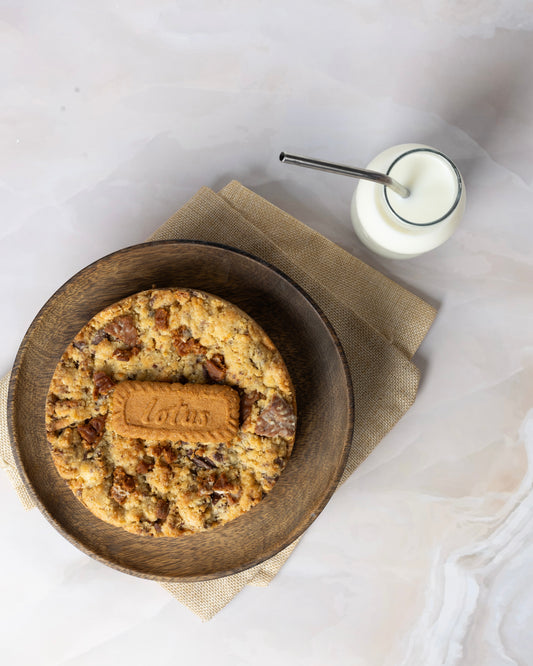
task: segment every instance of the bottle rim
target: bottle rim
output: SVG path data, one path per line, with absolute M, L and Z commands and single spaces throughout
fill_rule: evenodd
M 387 186 L 383 186 L 385 200 L 390 210 L 400 221 L 415 227 L 428 227 L 440 223 L 450 216 L 457 207 L 461 199 L 463 191 L 463 183 L 461 175 L 457 167 L 448 157 L 438 150 L 424 147 L 425 148 L 417 148 L 409 150 L 403 153 L 396 158 L 389 167 L 386 173 L 389 175 L 394 166 L 402 159 L 407 156 L 414 153 L 421 152 L 431 153 L 439 156 L 445 160 L 451 167 L 457 179 L 457 195 L 452 205 L 448 211 L 437 219 L 426 223 L 419 223 L 408 220 L 396 212 L 388 197 Z

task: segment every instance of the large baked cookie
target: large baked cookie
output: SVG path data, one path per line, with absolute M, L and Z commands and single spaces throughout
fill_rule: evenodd
M 263 330 L 246 314 L 233 305 L 213 295 L 191 289 L 159 289 L 137 293 L 99 312 L 78 334 L 63 355 L 52 378 L 46 404 L 47 434 L 56 468 L 78 498 L 96 517 L 137 534 L 172 537 L 205 531 L 236 518 L 258 503 L 275 484 L 291 453 L 295 435 L 295 395 L 283 358 Z

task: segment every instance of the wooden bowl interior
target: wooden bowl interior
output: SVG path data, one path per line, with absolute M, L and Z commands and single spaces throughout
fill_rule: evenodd
M 325 320 L 299 288 L 261 261 L 228 248 L 196 242 L 168 241 L 141 245 L 119 251 L 91 265 L 72 278 L 44 306 L 25 336 L 15 363 L 10 390 L 9 420 L 19 472 L 42 512 L 66 538 L 88 554 L 127 573 L 162 580 L 187 581 L 208 579 L 241 571 L 277 553 L 300 535 L 319 514 L 337 485 L 348 454 L 352 428 L 352 395 L 349 377 L 342 350 Z M 261 503 L 242 517 L 209 533 L 176 539 L 139 537 L 98 520 L 76 499 L 53 465 L 45 435 L 44 407 L 49 384 L 59 358 L 73 337 L 98 311 L 128 295 L 153 287 L 191 287 L 214 293 L 236 304 L 258 321 L 282 353 L 295 386 L 298 414 L 297 435 L 292 457 L 273 490 Z

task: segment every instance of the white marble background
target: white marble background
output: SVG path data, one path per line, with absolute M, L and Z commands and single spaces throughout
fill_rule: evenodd
M 287 664 L 524 666 L 533 662 L 533 265 L 533 4 L 527 0 L 330 0 L 209 0 L 166 2 L 159 0 L 33 0 L 0 0 L 0 306 L 1 318 L 0 373 L 7 372 L 26 329 L 43 302 L 73 273 L 105 253 L 141 241 L 202 185 L 218 188 L 234 177 L 440 307 L 439 317 L 415 359 L 424 375 L 416 405 L 335 496 L 269 589 L 248 588 L 209 624 L 203 624 L 155 584 L 123 575 L 87 558 L 64 540 L 36 510 L 24 513 L 4 474 L 0 475 L 0 663 L 52 665 L 215 663 L 220 666 Z M 279 164 L 280 149 L 362 166 L 386 146 L 411 141 L 431 144 L 452 156 L 464 174 L 468 195 L 467 214 L 456 236 L 433 253 L 403 262 L 381 259 L 367 252 L 355 238 L 348 216 L 354 181 Z

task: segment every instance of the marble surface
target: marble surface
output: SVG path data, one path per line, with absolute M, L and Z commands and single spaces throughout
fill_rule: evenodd
M 533 657 L 533 229 L 533 86 L 530 72 L 533 55 L 533 4 L 526 0 L 404 0 L 260 1 L 208 0 L 190 4 L 155 0 L 47 2 L 4 0 L 0 4 L 1 137 L 0 166 L 0 257 L 2 330 L 0 373 L 8 371 L 25 330 L 44 301 L 77 270 L 110 251 L 142 241 L 203 184 L 217 189 L 234 177 L 439 307 L 439 315 L 415 359 L 424 374 L 416 405 L 336 494 L 269 589 L 247 588 L 212 621 L 204 625 L 156 584 L 121 574 L 86 557 L 63 539 L 36 510 L 23 512 L 5 474 L 0 474 L 1 529 L 0 568 L 0 662 L 7 664 L 74 665 L 214 662 L 218 664 L 477 665 L 529 665 Z M 277 158 L 280 149 L 362 166 L 387 146 L 410 141 L 431 144 L 454 158 L 464 175 L 468 196 L 465 220 L 450 241 L 432 253 L 403 262 L 379 258 L 362 247 L 353 233 L 348 213 L 354 180 L 281 165 Z

